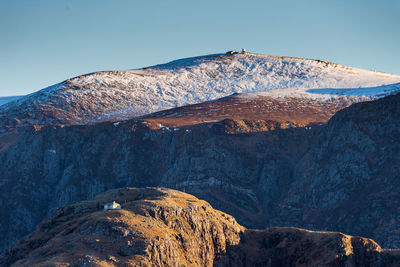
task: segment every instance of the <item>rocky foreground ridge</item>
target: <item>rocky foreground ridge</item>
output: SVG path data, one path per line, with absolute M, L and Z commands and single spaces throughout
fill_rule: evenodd
M 43 221 L 32 235 L 20 241 L 17 246 L 0 256 L 0 266 L 220 266 L 398 266 L 400 262 L 400 252 L 393 250 L 384 250 L 372 240 L 360 237 L 354 237 L 335 232 L 316 232 L 295 228 L 282 228 L 276 227 L 263 230 L 248 230 L 237 223 L 233 217 L 214 209 L 206 202 L 183 192 L 162 188 L 123 188 L 108 191 L 91 200 L 76 203 L 57 210 L 50 219 Z M 103 204 L 115 200 L 121 204 L 122 209 L 103 211 Z

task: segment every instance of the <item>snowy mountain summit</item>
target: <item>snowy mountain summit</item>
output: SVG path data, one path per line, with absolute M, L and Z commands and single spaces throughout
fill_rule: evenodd
M 0 124 L 11 128 L 28 125 L 81 124 L 128 119 L 171 108 L 213 100 L 236 93 L 251 93 L 244 96 L 256 97 L 260 94 L 279 98 L 286 97 L 310 98 L 320 101 L 331 100 L 338 96 L 350 99 L 354 102 L 359 102 L 385 96 L 400 91 L 400 76 L 354 68 L 318 60 L 263 55 L 246 52 L 230 52 L 225 54 L 219 54 L 183 59 L 142 69 L 117 71 L 104 71 L 78 76 L 0 106 Z

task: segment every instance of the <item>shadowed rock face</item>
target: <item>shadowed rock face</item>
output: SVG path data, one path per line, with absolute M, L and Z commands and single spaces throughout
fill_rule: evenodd
M 89 126 L 26 128 L 20 128 L 2 135 L 0 145 L 0 200 L 1 204 L 0 219 L 1 248 L 3 249 L 24 235 L 32 231 L 41 220 L 47 217 L 57 208 L 79 200 L 89 199 L 108 189 L 129 186 L 164 186 L 188 192 L 206 200 L 219 209 L 231 214 L 242 224 L 248 227 L 261 229 L 272 225 L 304 227 L 309 229 L 342 231 L 352 235 L 362 235 L 376 240 L 384 247 L 399 247 L 400 237 L 395 233 L 399 227 L 399 171 L 398 167 L 400 136 L 398 128 L 400 121 L 399 101 L 400 94 L 373 102 L 358 104 L 337 113 L 326 126 L 298 127 L 289 127 L 276 119 L 272 121 L 267 120 L 233 119 L 176 128 L 153 127 L 152 123 L 159 118 L 148 118 L 141 121 L 126 121 L 116 125 L 107 123 Z
M 214 262 L 214 266 L 350 266 L 397 266 L 400 261 L 400 251 L 396 250 L 384 250 L 376 243 L 372 240 L 367 238 L 350 236 L 337 232 L 316 232 L 298 228 L 282 227 L 273 227 L 263 231 L 257 230 L 247 230 L 243 233 L 239 244 L 228 248 L 226 252 L 218 256 Z
M 2 248 L 34 229 L 39 222 L 57 208 L 79 200 L 89 199 L 106 190 L 127 186 L 164 186 L 188 192 L 205 199 L 218 208 L 235 215 L 240 222 L 251 227 L 264 227 L 268 223 L 264 207 L 273 206 L 273 200 L 280 195 L 281 190 L 285 190 L 292 177 L 292 170 L 295 162 L 305 151 L 314 133 L 314 129 L 294 128 L 280 129 L 280 124 L 275 122 L 259 121 L 267 130 L 272 123 L 274 130 L 263 132 L 232 134 L 237 131 L 245 132 L 253 128 L 236 120 L 225 120 L 220 122 L 168 129 L 151 129 L 141 122 L 130 121 L 122 122 L 116 126 L 111 123 L 92 126 L 56 127 L 44 127 L 39 130 L 32 128 L 20 128 L 6 136 L 8 142 L 3 142 L 3 151 L 0 155 L 0 172 L 2 176 L 0 187 L 0 198 L 2 202 L 0 225 Z
M 395 95 L 373 102 L 357 104 L 338 112 L 320 133 L 296 168 L 296 176 L 285 197 L 279 204 L 276 225 L 302 225 L 302 227 L 338 230 L 355 235 L 364 235 L 372 238 L 385 247 L 400 248 L 400 240 L 398 232 L 400 225 L 399 215 L 400 195 L 400 167 L 398 163 L 400 159 L 400 95 Z
M 235 218 L 214 209 L 206 202 L 179 191 L 161 188 L 123 188 L 105 192 L 92 200 L 76 203 L 57 210 L 51 218 L 42 222 L 37 229 L 30 237 L 20 241 L 17 246 L 0 256 L 0 266 L 186 266 L 346 266 L 394 266 L 400 262 L 397 251 L 384 251 L 373 240 L 329 232 L 314 232 L 296 228 L 271 228 L 264 231 L 248 230 L 236 223 Z M 103 204 L 114 200 L 122 204 L 122 210 L 103 211 Z

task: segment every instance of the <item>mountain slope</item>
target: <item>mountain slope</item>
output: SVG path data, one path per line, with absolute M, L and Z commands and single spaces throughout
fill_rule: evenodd
M 255 229 L 277 224 L 320 229 L 336 230 L 376 238 L 384 247 L 400 247 L 397 235 L 393 235 L 398 220 L 386 222 L 377 219 L 380 215 L 390 213 L 397 214 L 396 210 L 387 197 L 396 195 L 391 188 L 397 188 L 397 177 L 395 161 L 398 148 L 397 131 L 381 131 L 396 128 L 399 117 L 395 107 L 397 100 L 382 106 L 373 102 L 380 110 L 372 108 L 362 112 L 366 118 L 362 127 L 349 115 L 349 121 L 340 121 L 330 134 L 323 124 L 337 111 L 355 102 L 369 100 L 392 93 L 398 89 L 398 84 L 369 88 L 342 89 L 338 88 L 305 88 L 309 86 L 371 86 L 393 82 L 398 78 L 389 75 L 355 69 L 319 61 L 248 54 L 235 54 L 187 59 L 137 71 L 95 73 L 70 80 L 0 107 L 2 122 L 15 131 L 4 131 L 0 138 L 0 220 L 1 250 L 32 230 L 55 209 L 75 201 L 87 199 L 108 189 L 126 186 L 165 186 L 183 190 L 205 199 L 217 208 L 234 215 L 241 224 Z M 127 103 L 136 105 L 132 97 L 156 99 L 168 91 L 170 96 L 163 105 L 173 99 L 185 99 L 182 95 L 191 92 L 206 99 L 238 91 L 265 90 L 267 85 L 273 88 L 296 86 L 304 87 L 238 94 L 213 101 L 166 110 L 126 121 L 106 122 L 91 119 L 95 115 L 123 109 Z M 332 207 L 340 217 L 325 216 L 324 209 L 314 204 L 332 202 L 344 209 Z M 371 199 L 362 205 L 376 205 L 376 212 L 367 212 L 349 204 Z M 376 180 L 368 186 L 377 190 L 352 190 L 372 179 Z M 379 143 L 368 128 L 381 130 Z M 389 119 L 376 120 L 375 115 L 384 110 Z M 361 215 L 352 217 L 349 207 L 353 207 Z M 325 143 L 340 137 L 335 146 Z M 324 177 L 330 177 L 329 186 L 324 187 Z M 108 117 L 103 120 L 126 118 L 122 116 Z M 103 82 L 96 88 L 95 76 Z M 342 197 L 348 198 L 347 204 L 339 203 Z M 375 178 L 377 174 L 384 178 L 381 183 Z M 343 132 L 340 127 L 349 127 L 349 122 L 352 126 Z M 86 125 L 53 125 L 82 123 Z M 372 203 L 383 196 L 383 202 Z M 315 220 L 322 213 L 324 220 Z M 369 168 L 358 168 L 367 163 Z M 333 151 L 334 157 L 325 156 Z M 87 120 L 99 122 L 86 124 Z M 377 169 L 373 162 L 380 162 Z M 140 76 L 138 72 L 150 74 Z
M 249 133 L 244 135 L 234 134 L 236 126 L 230 120 L 170 129 L 151 129 L 141 121 L 131 120 L 119 124 L 107 123 L 92 125 L 58 127 L 48 126 L 40 129 L 32 127 L 20 128 L 2 137 L 0 158 L 1 166 L 0 199 L 4 205 L 0 212 L 0 232 L 3 237 L 0 244 L 3 249 L 15 240 L 32 231 L 40 221 L 49 216 L 52 210 L 76 201 L 91 198 L 95 195 L 108 189 L 126 186 L 165 186 L 186 190 L 211 202 L 219 208 L 230 212 L 247 225 L 254 227 L 262 227 L 266 225 L 266 217 L 261 203 L 258 198 L 259 190 L 267 186 L 260 182 L 271 175 L 279 175 L 282 189 L 290 177 L 293 163 L 303 154 L 315 131 L 314 127 L 310 130 L 299 128 L 276 129 L 266 132 Z M 263 198 L 268 203 L 270 197 L 264 194 Z
M 27 125 L 82 124 L 113 120 L 127 119 L 170 108 L 217 99 L 236 93 L 261 92 L 269 91 L 272 96 L 286 96 L 328 99 L 337 94 L 347 95 L 355 102 L 389 94 L 399 90 L 399 85 L 379 87 L 400 82 L 400 77 L 392 75 L 348 67 L 322 61 L 284 57 L 279 57 L 247 53 L 239 54 L 220 54 L 179 60 L 165 64 L 137 70 L 115 71 L 107 71 L 88 74 L 73 78 L 1 106 L 0 107 L 0 126 L 10 128 Z M 336 90 L 339 88 L 359 88 L 359 90 Z M 307 91 L 307 89 L 324 89 L 316 91 Z M 282 89 L 277 91 L 270 91 L 274 89 Z
M 307 222 L 304 227 L 322 226 L 323 228 L 350 232 L 355 235 L 361 234 L 373 238 L 385 247 L 400 247 L 400 239 L 398 233 L 400 225 L 400 193 L 400 169 L 398 163 L 400 159 L 400 93 L 372 102 L 356 104 L 337 113 L 315 139 L 308 151 L 299 163 L 296 169 L 297 176 L 287 195 L 279 205 L 277 218 L 282 222 L 286 221 L 302 223 Z
M 70 205 L 60 209 L 49 219 L 41 223 L 35 232 L 16 246 L 0 256 L 0 266 L 169 266 L 343 266 L 395 266 L 400 263 L 400 253 L 396 251 L 385 251 L 372 240 L 330 232 L 315 232 L 293 228 L 271 228 L 264 231 L 247 230 L 238 224 L 233 217 L 214 209 L 206 202 L 184 193 L 163 188 L 123 188 L 106 192 L 91 200 Z M 122 204 L 122 210 L 103 211 L 103 204 L 114 200 Z
M 347 97 L 338 97 L 327 100 L 321 100 L 291 96 L 283 97 L 277 97 L 265 94 L 255 93 L 249 93 L 245 94 L 237 94 L 212 101 L 205 102 L 162 111 L 143 116 L 141 119 L 143 121 L 153 129 L 169 127 L 173 128 L 198 124 L 215 122 L 225 120 L 231 120 L 243 126 L 243 129 L 236 128 L 235 132 L 246 132 L 265 131 L 272 130 L 276 128 L 305 127 L 312 125 L 324 124 L 338 111 L 352 104 L 354 102 Z
M 385 248 L 399 248 L 400 240 L 396 232 L 400 224 L 398 207 L 399 177 L 398 161 L 400 112 L 399 108 L 400 94 L 371 102 L 356 104 L 337 113 L 326 125 L 315 125 L 303 127 L 289 127 L 275 118 L 271 120 L 232 119 L 177 127 L 151 127 L 159 118 L 126 121 L 118 123 L 104 123 L 93 125 L 37 128 L 31 127 L 20 128 L 1 137 L 0 170 L 0 200 L 2 204 L 0 215 L 1 249 L 7 247 L 15 240 L 30 232 L 55 209 L 73 202 L 90 198 L 108 189 L 129 186 L 163 186 L 187 192 L 206 200 L 218 209 L 233 215 L 245 227 L 260 228 L 276 225 L 302 227 L 313 230 L 331 230 L 366 236 L 377 241 Z

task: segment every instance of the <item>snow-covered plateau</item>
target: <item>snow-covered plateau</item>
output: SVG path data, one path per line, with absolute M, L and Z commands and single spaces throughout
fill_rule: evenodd
M 274 56 L 249 53 L 238 53 L 234 54 L 219 54 L 183 59 L 142 69 L 117 71 L 104 71 L 78 76 L 7 103 L 0 106 L 0 122 L 2 126 L 15 127 L 27 125 L 69 124 L 81 124 L 128 119 L 171 108 L 213 100 L 236 93 L 246 93 L 242 96 L 255 97 L 260 94 L 279 98 L 288 97 L 310 98 L 322 101 L 345 97 L 352 98 L 352 102 L 358 102 L 385 96 L 400 91 L 400 76 L 349 67 L 318 60 Z

